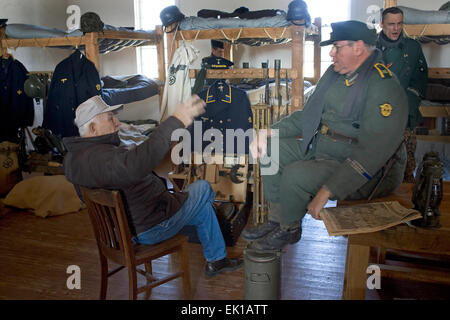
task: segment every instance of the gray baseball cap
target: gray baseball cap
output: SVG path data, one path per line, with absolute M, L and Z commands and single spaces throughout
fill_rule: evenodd
M 102 113 L 110 112 L 115 111 L 119 111 L 123 106 L 123 104 L 119 105 L 110 106 L 104 102 L 100 95 L 92 97 L 81 104 L 77 107 L 75 114 L 76 116 L 74 121 L 78 128 L 79 128 L 88 122 L 96 116 Z

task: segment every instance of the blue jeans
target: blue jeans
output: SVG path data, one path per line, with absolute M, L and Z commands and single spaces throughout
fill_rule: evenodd
M 133 238 L 133 242 L 152 245 L 161 242 L 170 238 L 177 234 L 185 225 L 191 225 L 195 226 L 200 241 L 202 245 L 205 258 L 209 262 L 220 260 L 226 257 L 226 248 L 222 233 L 219 226 L 213 204 L 215 195 L 208 182 L 204 180 L 198 180 L 185 188 L 190 194 L 178 212 L 168 219 Z

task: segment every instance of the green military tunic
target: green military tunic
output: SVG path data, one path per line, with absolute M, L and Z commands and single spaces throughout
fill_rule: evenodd
M 398 78 L 402 86 L 406 91 L 408 98 L 409 112 L 408 127 L 413 128 L 420 124 L 423 120 L 419 110 L 420 100 L 425 95 L 428 78 L 428 70 L 427 63 L 420 44 L 415 40 L 401 35 L 398 40 L 394 41 L 388 39 L 381 31 L 377 41 L 377 47 L 382 51 L 385 64 Z
M 321 187 L 327 188 L 332 194 L 331 199 L 366 199 L 382 175 L 382 168 L 400 145 L 407 121 L 408 109 L 406 96 L 396 77 L 381 65 L 371 66 L 365 79 L 357 79 L 361 69 L 368 60 L 350 76 L 336 74 L 331 65 L 319 82 L 315 92 L 304 107 L 303 111 L 298 111 L 271 126 L 272 132 L 279 136 L 279 170 L 277 174 L 263 176 L 265 198 L 271 203 L 281 203 L 281 218 L 277 217 L 270 212 L 269 219 L 288 224 L 301 220 L 307 211 L 307 206 Z M 342 136 L 352 138 L 352 143 L 331 138 L 328 134 L 319 128 L 306 153 L 298 136 L 302 135 L 302 124 L 310 119 L 302 119 L 308 108 L 315 108 L 313 95 L 325 92 L 323 110 L 320 121 L 323 127 Z M 358 107 L 359 116 L 341 117 L 350 89 L 359 81 L 368 81 L 364 103 Z M 377 195 L 384 195 L 394 190 L 402 181 L 406 158 L 405 148 L 401 148 L 400 159 L 394 166 L 378 189 Z M 329 88 L 322 87 L 329 77 L 335 77 Z M 271 147 L 271 141 L 268 141 L 268 155 L 274 159 Z

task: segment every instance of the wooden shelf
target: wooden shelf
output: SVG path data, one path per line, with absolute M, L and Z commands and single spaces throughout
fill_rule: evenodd
M 416 136 L 417 140 L 428 141 L 435 142 L 439 142 L 450 143 L 450 136 L 443 136 L 425 135 L 418 135 Z
M 429 78 L 446 79 L 450 79 L 450 68 L 429 68 L 428 71 L 428 76 Z
M 69 37 L 36 38 L 20 39 L 7 38 L 2 40 L 2 47 L 40 47 L 63 46 L 76 46 L 88 44 L 90 33 L 83 36 Z M 106 30 L 103 32 L 95 32 L 98 38 L 102 39 L 135 40 L 146 40 L 151 41 L 151 44 L 157 44 L 162 39 L 162 35 L 158 33 L 128 32 L 110 30 Z
M 450 34 L 450 24 L 407 24 L 409 25 L 404 25 L 404 29 L 407 35 L 411 37 L 422 36 L 445 36 Z
M 430 117 L 434 118 L 443 117 L 450 117 L 450 105 L 443 105 L 441 106 L 420 106 L 419 109 L 423 117 Z
M 293 26 L 287 26 L 285 27 L 250 28 L 228 28 L 216 29 L 194 30 L 178 30 L 175 36 L 176 40 L 194 40 L 217 39 L 222 39 L 235 40 L 239 39 L 268 38 L 276 39 L 287 38 L 292 39 L 292 33 L 297 31 Z M 320 34 L 313 34 L 311 35 L 306 35 L 307 40 L 313 40 L 315 35 L 316 37 Z
M 266 75 L 266 69 L 249 68 L 243 69 L 224 69 L 223 70 L 217 69 L 208 69 L 206 74 L 206 78 L 218 79 L 223 78 L 229 79 L 244 78 L 255 78 L 264 79 Z M 280 69 L 280 78 L 285 79 L 286 75 L 286 71 L 288 74 L 288 78 L 293 79 L 298 79 L 297 70 L 285 69 Z M 191 69 L 189 73 L 190 78 L 195 78 L 200 69 Z M 275 78 L 275 69 L 269 69 L 269 78 Z
M 36 38 L 18 39 L 6 37 L 5 27 L 0 28 L 0 54 L 7 52 L 7 48 L 30 47 L 66 47 L 70 48 L 85 45 L 86 57 L 93 62 L 97 69 L 100 70 L 99 47 L 99 39 L 135 40 L 145 40 L 149 41 L 144 45 L 156 45 L 158 54 L 158 80 L 165 82 L 165 70 L 164 49 L 163 32 L 161 26 L 156 26 L 152 32 L 121 31 L 111 30 L 105 30 L 102 32 L 93 32 L 87 33 L 83 36 L 71 37 Z

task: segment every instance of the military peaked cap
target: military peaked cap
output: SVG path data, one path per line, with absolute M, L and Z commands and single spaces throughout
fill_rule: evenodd
M 214 48 L 222 48 L 223 50 L 224 46 L 224 43 L 220 41 L 215 40 L 211 40 L 211 47 Z
M 350 21 L 346 21 L 331 23 L 332 31 L 329 40 L 321 42 L 319 46 L 326 46 L 332 44 L 337 41 L 347 40 L 354 41 L 362 40 L 369 45 L 375 45 L 377 38 L 376 30 L 368 28 L 367 24 L 362 22 L 353 20 L 348 20 Z

